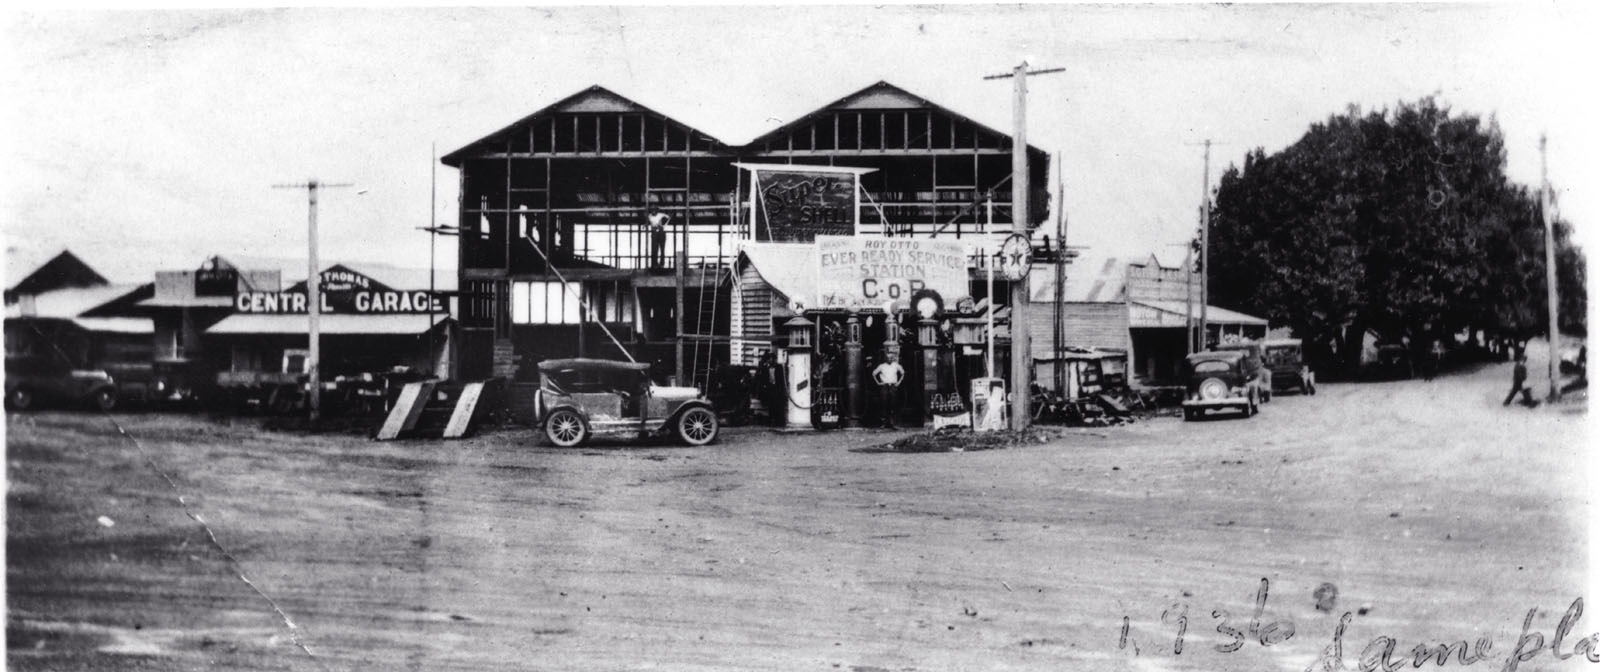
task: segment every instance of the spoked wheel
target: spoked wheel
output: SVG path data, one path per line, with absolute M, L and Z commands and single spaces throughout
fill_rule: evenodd
M 714 441 L 718 433 L 719 427 L 717 416 L 707 408 L 697 407 L 688 410 L 680 415 L 675 427 L 678 438 L 685 444 L 691 446 L 703 446 Z
M 545 421 L 545 434 L 548 440 L 553 444 L 560 447 L 572 447 L 580 444 L 588 438 L 588 428 L 578 414 L 570 410 L 563 409 L 553 412 Z

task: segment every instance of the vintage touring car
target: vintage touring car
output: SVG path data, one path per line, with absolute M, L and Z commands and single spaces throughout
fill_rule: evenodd
M 1293 338 L 1266 339 L 1260 342 L 1263 350 L 1263 364 L 1270 371 L 1272 391 L 1294 389 L 1303 394 L 1315 395 L 1316 391 L 1315 374 L 1304 361 L 1301 340 Z
M 649 364 L 593 359 L 559 359 L 539 362 L 540 387 L 535 397 L 535 415 L 546 439 L 554 445 L 564 447 L 576 446 L 596 437 L 604 437 L 634 440 L 658 436 L 671 436 L 688 446 L 709 445 L 719 433 L 719 419 L 710 402 L 694 387 L 655 386 L 648 378 Z

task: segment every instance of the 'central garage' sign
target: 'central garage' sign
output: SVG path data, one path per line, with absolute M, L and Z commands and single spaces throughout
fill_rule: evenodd
M 319 273 L 320 313 L 347 314 L 438 314 L 448 312 L 442 295 L 422 290 L 395 290 L 367 276 L 340 265 L 336 265 Z M 240 313 L 267 314 L 306 314 L 308 305 L 307 294 L 302 283 L 288 291 L 246 291 L 235 294 L 234 309 Z
M 319 292 L 322 313 L 364 314 L 437 314 L 446 312 L 441 296 L 425 291 L 374 290 L 360 290 L 344 292 Z M 303 314 L 307 312 L 307 294 L 303 292 L 241 292 L 236 295 L 234 309 L 241 313 L 288 314 Z
M 887 301 L 910 300 L 917 291 L 925 289 L 936 291 L 947 304 L 969 295 L 968 272 L 964 247 L 960 240 L 862 237 L 848 236 L 818 236 L 816 240 L 818 259 L 818 308 L 838 308 L 855 309 L 880 307 Z

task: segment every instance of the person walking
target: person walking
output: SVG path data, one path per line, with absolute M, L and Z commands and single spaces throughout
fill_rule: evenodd
M 1513 381 L 1511 389 L 1503 401 L 1503 406 L 1509 406 L 1519 392 L 1522 396 L 1522 404 L 1530 408 L 1536 407 L 1540 402 L 1533 399 L 1526 384 L 1528 373 L 1526 364 L 1527 358 L 1524 352 L 1518 351 L 1515 357 L 1515 363 L 1513 371 Z
M 1444 354 L 1444 350 L 1440 339 L 1433 339 L 1429 348 L 1427 364 L 1424 374 L 1424 380 L 1432 380 L 1437 374 L 1440 368 Z
M 895 415 L 898 409 L 898 388 L 905 375 L 904 369 L 897 361 L 897 353 L 890 352 L 885 354 L 885 361 L 877 366 L 873 371 L 874 382 L 879 386 L 881 396 L 883 427 L 891 429 L 895 427 L 894 422 Z
M 651 206 L 648 211 L 647 222 L 650 238 L 650 265 L 652 269 L 661 269 L 664 265 L 664 255 L 667 233 L 666 229 L 671 217 L 655 206 Z

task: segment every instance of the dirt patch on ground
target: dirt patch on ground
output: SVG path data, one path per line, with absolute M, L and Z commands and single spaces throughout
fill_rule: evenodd
M 861 453 L 942 453 L 993 450 L 1045 444 L 1060 438 L 1067 432 L 1059 428 L 1038 428 L 1022 431 L 999 431 L 975 432 L 967 428 L 948 427 L 935 431 L 910 435 L 891 442 L 852 450 Z

